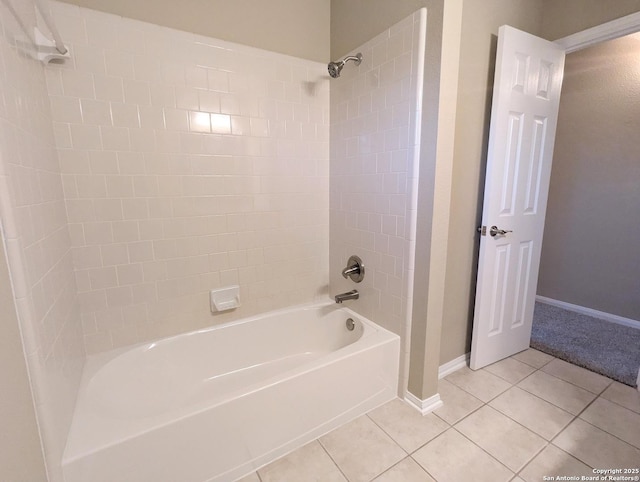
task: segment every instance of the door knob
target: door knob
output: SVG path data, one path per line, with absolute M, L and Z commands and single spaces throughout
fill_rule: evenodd
M 490 236 L 494 237 L 497 235 L 503 236 L 507 234 L 514 231 L 510 230 L 503 230 L 498 228 L 495 225 L 490 228 L 490 233 L 489 231 Z

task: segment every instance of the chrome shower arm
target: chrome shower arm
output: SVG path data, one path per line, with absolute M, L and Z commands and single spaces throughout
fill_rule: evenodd
M 358 66 L 362 62 L 362 58 L 363 58 L 361 53 L 359 53 L 355 56 L 348 56 L 344 58 L 342 62 L 346 63 L 346 62 L 350 61 L 354 61 L 355 65 Z

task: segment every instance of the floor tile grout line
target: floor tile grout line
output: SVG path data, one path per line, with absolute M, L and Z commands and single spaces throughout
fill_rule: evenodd
M 584 412 L 590 406 L 600 397 L 609 386 L 610 382 L 606 387 L 601 390 L 599 394 L 583 389 L 596 396 L 589 402 L 583 408 L 578 414 L 574 414 L 561 407 L 558 406 L 552 402 L 541 397 L 534 393 L 530 392 L 524 388 L 517 385 L 521 382 L 518 382 L 518 384 L 514 384 L 511 388 L 516 387 L 541 400 L 546 402 L 572 416 L 573 418 L 556 433 L 551 439 L 547 440 L 546 438 L 530 429 L 508 415 L 497 409 L 489 405 L 490 403 L 501 395 L 507 391 L 503 392 L 487 403 L 490 407 L 517 423 L 523 427 L 539 436 L 545 440 L 549 445 L 556 438 Z M 554 376 L 542 370 L 542 367 L 536 371 L 542 371 L 546 374 L 550 376 Z M 532 375 L 536 372 L 534 371 L 529 376 L 525 377 L 525 379 Z M 615 435 L 611 434 L 610 435 L 615 437 Z M 568 383 L 570 382 L 563 380 Z M 607 433 L 605 430 L 601 429 Z M 552 359 L 549 363 L 551 363 Z
M 634 415 L 639 413 L 619 403 L 602 395 L 613 386 L 614 380 L 606 377 L 609 381 L 599 392 L 594 392 L 542 369 L 558 358 L 554 357 L 540 367 L 536 367 L 520 360 L 516 360 L 534 369 L 534 371 L 516 382 L 512 382 L 503 377 L 488 370 L 486 372 L 506 382 L 510 386 L 486 401 L 481 400 L 477 396 L 445 377 L 444 380 L 476 400 L 480 400 L 480 405 L 455 422 L 450 423 L 432 411 L 436 418 L 445 424 L 446 428 L 412 451 L 404 449 L 393 436 L 371 417 L 372 410 L 365 414 L 371 422 L 383 432 L 406 455 L 399 460 L 378 474 L 374 475 L 371 480 L 378 478 L 409 458 L 420 467 L 420 469 L 431 477 L 435 479 L 414 457 L 416 453 L 451 429 L 455 430 L 460 435 L 513 474 L 509 480 L 513 481 L 544 451 L 552 444 L 554 449 L 558 450 L 587 467 L 591 467 L 587 462 L 557 446 L 554 442 L 566 429 L 578 419 L 590 426 L 612 437 L 630 447 L 640 451 L 639 447 L 623 439 L 603 428 L 580 417 L 599 399 L 604 400 L 617 406 Z M 483 406 L 487 406 L 540 438 L 544 443 L 517 471 L 513 470 L 463 433 L 456 426 L 482 408 Z M 545 402 L 571 416 L 570 421 L 548 440 L 511 417 L 490 405 L 495 400 L 514 387 L 516 387 L 541 401 Z M 523 381 L 534 375 L 536 371 L 541 371 L 548 375 L 592 394 L 594 398 L 575 414 L 569 412 L 565 409 L 520 386 Z M 346 480 L 350 480 L 322 443 L 318 437 L 318 442 L 331 461 Z M 256 469 L 255 473 L 259 481 L 264 481 Z M 478 371 L 469 371 L 470 375 Z
M 514 385 L 523 390 L 547 402 L 568 413 L 573 414 L 564 408 L 559 406 L 555 403 L 545 399 L 542 397 L 530 391 L 526 388 L 520 385 L 520 383 L 534 375 L 536 372 L 541 371 L 546 375 L 547 375 L 562 381 L 580 389 L 587 392 L 592 395 L 595 395 L 594 399 L 590 401 L 587 405 L 589 405 L 596 399 L 607 389 L 610 384 L 602 390 L 599 394 L 585 389 L 575 384 L 565 380 L 543 371 L 541 366 L 541 368 L 532 373 L 516 384 Z
M 519 388 L 556 407 L 575 417 L 567 424 L 550 440 L 548 440 L 512 418 L 491 406 L 489 404 L 510 389 L 518 386 L 518 384 L 538 371 L 541 371 L 543 367 L 554 361 L 552 359 L 544 365 L 536 369 L 521 380 L 515 383 L 512 383 L 497 375 L 492 374 L 510 383 L 511 387 L 501 392 L 487 402 L 482 401 L 483 405 L 474 410 L 459 420 L 454 424 L 450 426 L 472 443 L 478 447 L 494 459 L 506 467 L 507 466 L 484 449 L 457 429 L 455 426 L 479 410 L 485 405 L 508 418 L 526 430 L 541 438 L 544 442 L 543 447 L 538 450 L 533 456 L 526 461 L 518 471 L 514 471 L 507 467 L 507 469 L 514 473 L 514 478 L 536 458 L 547 446 L 551 444 L 552 440 L 565 430 L 579 415 L 574 415 L 548 401 L 529 392 L 520 386 Z M 448 381 L 467 393 L 475 397 L 476 396 L 454 383 L 453 381 L 447 380 Z M 600 395 L 597 395 L 587 406 L 597 399 Z M 545 372 L 543 372 L 550 376 L 554 376 Z M 601 393 L 609 387 L 607 386 Z M 583 411 L 587 408 L 586 406 Z
M 377 475 L 375 477 L 372 481 L 373 482 L 377 479 L 397 466 L 404 461 L 408 459 L 410 459 L 419 466 L 421 470 L 431 477 L 431 474 L 423 467 L 408 454 L 407 455 L 407 456 L 403 458 L 399 461 L 388 468 L 384 470 L 384 471 Z
M 410 454 L 408 450 L 407 450 L 389 433 L 379 424 L 369 415 L 371 411 L 365 414 L 370 420 L 375 425 L 397 445 L 406 455 Z
M 567 383 L 587 392 L 598 395 L 608 388 L 608 387 L 613 381 L 611 378 L 610 381 L 607 385 L 603 390 L 599 392 L 595 392 L 587 389 L 571 381 L 562 378 L 558 376 L 543 370 L 543 368 L 553 361 L 552 360 L 544 366 L 535 371 L 540 371 L 545 374 L 553 377 L 566 383 Z M 529 378 L 534 372 L 524 378 Z M 582 366 L 577 368 L 583 368 Z M 590 373 L 595 373 L 594 371 Z M 584 369 L 588 371 L 590 370 Z
M 543 436 L 537 433 L 531 429 L 532 428 L 527 427 L 517 420 L 514 419 L 508 415 L 493 407 L 488 404 L 486 404 L 489 408 L 504 416 L 516 424 L 535 435 L 543 440 L 547 443 L 551 442 Z M 568 424 L 567 423 L 560 431 L 560 432 L 565 429 Z
M 579 418 L 586 423 L 594 427 L 599 429 L 608 434 L 620 440 L 622 440 L 612 434 L 610 434 L 606 431 L 588 422 L 579 416 L 586 411 L 604 392 L 608 387 L 607 386 L 577 414 L 573 418 L 570 422 L 549 441 L 549 444 L 553 444 L 557 448 L 563 451 L 581 462 L 591 469 L 593 469 L 588 462 L 580 458 L 576 455 L 567 452 L 558 446 L 553 443 L 565 430 Z
M 504 463 L 498 459 L 490 453 L 485 449 L 472 440 L 463 433 L 459 431 L 456 427 L 451 427 L 451 429 L 456 431 L 456 432 L 485 453 L 497 462 L 504 467 L 515 476 L 516 472 L 510 468 Z
M 428 413 L 432 413 L 435 416 L 440 420 L 450 426 L 452 426 L 453 425 L 446 420 L 445 420 L 440 416 L 436 413 L 435 413 L 437 409 L 430 412 Z M 444 402 L 443 400 L 443 404 L 444 406 Z
M 557 359 L 557 357 L 551 355 L 543 352 L 534 348 L 529 347 L 529 349 L 531 349 L 544 354 L 553 358 L 540 366 L 531 365 L 531 364 L 517 358 L 515 358 L 518 354 L 523 353 L 527 350 L 524 350 L 511 356 L 507 358 L 513 358 L 534 368 L 537 370 L 539 370 L 548 364 L 555 359 Z
M 413 456 L 415 453 L 423 448 L 434 440 L 441 436 L 449 430 L 454 430 L 463 437 L 499 463 L 512 473 L 514 474 L 516 473 L 482 447 L 480 446 L 457 429 L 455 426 L 456 425 L 476 412 L 489 403 L 490 402 L 485 402 L 479 399 L 482 403 L 482 405 L 478 407 L 463 417 L 454 424 L 449 424 L 449 428 L 442 432 L 432 439 L 426 442 L 408 455 Z M 498 396 L 508 390 L 508 389 L 495 396 L 491 401 Z M 457 387 L 459 388 L 467 393 L 469 393 L 461 387 Z
M 520 361 L 535 369 L 535 370 L 520 380 L 514 383 L 487 370 L 485 371 L 509 383 L 511 386 L 486 402 L 480 400 L 484 404 L 463 417 L 454 424 L 450 424 L 452 428 L 456 429 L 456 431 L 464 436 L 455 426 L 479 410 L 485 405 L 503 415 L 522 427 L 544 440 L 545 444 L 540 450 L 536 452 L 534 456 L 529 459 L 519 470 L 514 472 L 516 476 L 527 466 L 549 445 L 572 423 L 592 404 L 601 396 L 612 383 L 612 379 L 599 393 L 592 392 L 569 381 L 563 379 L 547 372 L 542 369 L 558 358 L 554 357 L 544 364 L 537 368 L 524 362 Z M 548 440 L 509 416 L 496 409 L 489 404 L 497 398 L 513 387 L 517 387 L 522 390 L 542 400 L 567 413 L 573 417 L 570 421 L 549 440 Z M 555 404 L 535 394 L 530 392 L 524 388 L 519 386 L 521 382 L 535 374 L 537 371 L 541 371 L 547 375 L 570 384 L 596 396 L 578 413 L 575 415 L 561 407 L 559 407 Z M 447 377 L 443 378 L 466 393 L 477 398 L 475 395 L 451 380 L 447 380 Z M 491 456 L 489 453 L 473 441 L 469 439 L 465 436 L 469 441 L 473 443 Z M 576 459 L 588 466 L 590 466 L 580 459 Z M 633 447 L 633 445 L 623 441 L 624 442 Z M 430 442 L 426 442 L 421 448 Z M 608 433 L 604 429 L 603 432 Z M 616 435 L 610 434 L 610 435 L 614 436 Z
M 487 405 L 491 402 L 483 402 L 482 405 L 473 410 L 461 418 L 453 424 L 449 424 L 452 428 L 459 424 L 461 422 L 469 417 L 478 411 L 486 405 Z M 493 401 L 493 399 L 490 400 Z
M 335 465 L 338 470 L 343 476 L 347 482 L 350 482 L 350 480 L 339 465 L 334 459 L 329 452 L 322 442 L 320 438 L 320 437 L 316 439 L 333 464 Z
M 539 450 L 528 460 L 518 469 L 520 470 L 515 471 L 515 476 L 519 477 L 519 474 L 541 454 L 550 444 L 550 442 L 545 439 L 545 445 Z
M 472 415 L 486 405 L 487 405 L 514 386 L 514 385 L 501 392 L 487 402 L 481 400 L 477 397 L 463 388 L 458 386 L 458 385 L 453 384 L 458 388 L 464 392 L 474 397 L 482 403 L 479 407 L 475 408 L 464 416 L 455 422 L 454 423 L 450 423 L 444 420 L 445 423 L 449 423 L 450 426 L 453 427 Z M 448 383 L 453 383 L 452 381 Z
M 543 365 L 539 367 L 536 367 L 513 357 L 518 354 L 516 354 L 510 356 L 504 359 L 512 358 L 534 368 L 534 371 L 524 377 L 520 380 L 516 382 L 511 382 L 489 371 L 484 367 L 477 370 L 472 370 L 468 365 L 464 365 L 473 373 L 483 370 L 487 373 L 497 377 L 511 385 L 511 387 L 516 386 L 524 380 L 528 378 L 538 371 L 542 371 L 540 370 L 557 358 L 554 357 Z M 458 385 L 453 381 L 448 379 L 449 375 L 455 373 L 459 370 L 456 370 L 456 372 L 453 372 L 442 379 L 447 380 L 447 381 L 463 391 L 484 403 L 489 403 L 499 396 L 503 393 L 507 391 L 508 389 L 501 392 L 486 402 L 480 399 L 475 395 L 464 388 Z M 548 374 L 550 376 L 554 376 L 549 374 Z M 461 369 L 465 367 L 461 367 Z
M 596 394 L 601 393 L 609 387 L 614 380 L 612 379 L 607 379 L 611 381 L 606 385 L 604 389 L 599 392 L 595 392 L 582 386 L 578 385 L 575 383 L 548 372 L 541 369 L 539 370 L 550 376 L 552 376 L 556 378 L 566 382 L 591 393 L 592 393 Z M 600 376 L 604 376 L 588 370 L 586 368 L 575 366 L 579 368 L 583 368 L 583 369 Z
M 510 383 L 503 379 L 500 380 L 504 381 L 512 386 L 508 388 L 495 395 L 495 396 L 491 398 L 487 401 L 485 401 L 479 398 L 475 395 L 462 387 L 449 380 L 448 381 L 453 384 L 458 388 L 464 391 L 468 394 L 474 397 L 479 400 L 484 404 L 490 403 L 492 401 L 510 388 L 515 385 Z
M 518 385 L 513 386 L 533 396 L 538 399 L 547 403 L 573 416 L 574 414 L 552 402 L 548 400 L 547 400 L 539 395 L 530 391 L 525 388 Z
M 556 433 L 552 438 L 553 439 L 567 427 L 577 416 L 558 406 L 547 400 L 516 385 L 511 388 L 517 388 L 538 399 L 560 410 L 574 418 L 573 418 Z M 493 409 L 505 416 L 514 422 L 518 424 L 524 428 L 537 435 L 549 443 L 551 442 L 551 439 L 547 439 L 547 438 L 531 429 L 512 417 L 508 414 L 503 412 L 497 408 L 495 408 L 489 404 L 507 391 L 505 391 L 486 404 Z
M 391 469 L 395 467 L 403 461 L 410 457 L 408 454 L 407 457 L 405 457 L 396 463 L 389 467 L 379 474 L 375 476 L 372 480 L 373 481 L 374 481 L 381 476 L 386 473 L 390 471 Z
M 637 414 L 640 415 L 640 411 L 636 411 L 627 407 L 616 401 L 603 396 L 604 392 L 605 392 L 610 388 L 613 383 L 612 382 L 606 390 L 597 398 L 602 398 L 618 406 L 626 409 L 631 411 L 632 412 Z M 629 387 L 628 385 L 621 384 L 627 387 L 634 389 L 632 388 L 634 387 Z M 613 381 L 619 383 L 621 382 Z M 640 396 L 640 392 L 639 390 L 639 394 Z
M 572 454 L 568 452 L 554 444 L 549 441 L 541 451 L 532 459 L 528 461 L 526 465 L 522 467 L 518 473 L 518 477 L 522 471 L 526 469 L 534 460 L 540 453 L 552 445 L 555 449 L 559 450 L 568 456 L 572 458 L 581 463 L 590 469 L 594 470 L 591 466 Z
M 530 459 L 528 459 L 520 469 L 521 470 L 527 465 L 538 455 L 542 452 L 546 446 L 550 444 L 550 440 L 548 440 L 544 437 L 525 426 L 518 421 L 513 419 L 506 414 L 505 414 L 486 403 L 489 408 L 494 410 L 529 432 L 538 437 L 544 441 L 543 447 L 537 451 Z M 454 428 L 472 442 L 482 448 L 482 447 L 468 437 L 458 429 L 454 425 L 453 429 Z M 557 433 L 559 433 L 569 425 L 567 424 Z M 520 471 L 512 471 L 517 474 Z
M 609 379 L 610 381 L 599 393 L 588 390 L 569 381 L 563 379 L 547 372 L 541 369 L 550 363 L 557 358 L 554 358 L 538 368 L 528 375 L 521 380 L 515 383 L 511 383 L 498 375 L 488 372 L 506 381 L 511 384 L 511 387 L 497 395 L 490 400 L 486 402 L 482 401 L 483 405 L 489 405 L 492 409 L 496 410 L 501 414 L 503 413 L 488 404 L 492 403 L 491 402 L 507 391 L 511 388 L 516 387 L 542 400 L 567 413 L 573 417 L 564 427 L 549 440 L 537 434 L 536 435 L 540 436 L 545 442 L 545 446 L 539 451 L 530 459 L 526 463 L 520 470 L 516 472 L 516 475 L 519 475 L 522 470 L 523 470 L 549 445 L 553 444 L 557 449 L 563 450 L 559 447 L 552 443 L 562 432 L 578 418 L 588 424 L 608 434 L 626 444 L 632 447 L 637 448 L 633 445 L 621 439 L 615 435 L 608 432 L 600 427 L 598 427 L 581 418 L 580 419 L 580 415 L 590 407 L 597 399 L 601 397 L 607 400 L 606 398 L 602 397 L 602 394 L 611 386 L 614 381 L 613 379 Z M 527 390 L 518 384 L 533 375 L 540 370 L 547 375 L 570 384 L 587 392 L 595 396 L 591 401 L 587 403 L 583 409 L 576 414 L 573 414 L 551 402 Z M 456 425 L 476 412 L 482 408 L 482 406 L 480 406 L 450 426 L 455 429 L 464 436 L 455 426 Z M 446 380 L 458 388 L 471 395 L 477 398 L 476 396 L 455 383 L 451 380 Z M 506 414 L 502 414 L 522 426 L 524 428 L 534 433 L 532 430 L 526 427 L 516 420 L 514 420 Z M 588 467 L 592 468 L 590 465 L 581 459 L 573 455 L 568 453 L 569 455 L 583 463 Z M 470 441 L 483 450 L 484 450 L 474 442 L 466 437 Z M 485 449 L 485 451 L 489 456 L 490 455 Z M 447 379 L 445 376 L 445 380 Z M 496 458 L 492 456 L 494 459 Z
M 575 418 L 580 418 L 581 421 L 617 439 L 627 445 L 639 451 L 640 451 L 640 447 L 637 446 L 631 443 L 624 440 L 618 436 L 614 434 L 609 432 L 603 428 L 598 426 L 583 418 L 581 418 L 578 416 Z
M 534 372 L 538 370 L 534 367 L 514 358 L 513 359 L 513 355 L 511 356 L 503 359 L 496 362 L 495 363 L 482 368 L 484 370 L 498 377 L 507 382 L 512 384 L 516 384 L 518 383 L 529 376 L 532 372 L 526 375 L 520 379 L 514 382 L 512 382 L 499 374 L 488 370 L 489 367 L 495 364 L 505 360 L 511 359 L 518 362 L 523 364 L 530 368 L 534 368 Z
M 599 398 L 617 406 L 618 407 L 623 409 L 626 411 L 630 412 L 631 414 L 638 415 L 640 416 L 640 413 L 626 407 L 614 401 L 610 400 L 605 397 L 603 397 L 603 391 L 601 394 L 596 397 L 596 399 L 600 399 Z
M 409 459 L 410 457 L 424 472 L 428 474 L 428 476 L 432 478 L 434 481 L 438 482 L 435 476 L 430 472 L 416 460 L 413 456 L 414 455 L 409 455 Z M 443 433 L 445 432 L 442 432 L 442 433 L 437 436 L 439 437 Z M 435 440 L 437 437 L 433 437 L 435 438 L 431 440 Z

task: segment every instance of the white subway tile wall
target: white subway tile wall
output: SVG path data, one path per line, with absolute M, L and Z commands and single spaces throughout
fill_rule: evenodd
M 349 62 L 342 71 L 341 77 L 332 81 L 331 90 L 330 235 L 330 280 L 332 294 L 356 288 L 360 293 L 360 298 L 352 307 L 372 320 L 402 337 L 401 372 L 403 376 L 408 357 L 410 322 L 409 308 L 411 303 L 415 245 L 415 225 L 420 134 L 421 83 L 424 54 L 424 31 L 427 13 L 423 8 L 353 51 L 351 55 L 361 51 L 363 60 L 359 67 Z M 344 279 L 340 274 L 351 254 L 360 256 L 365 266 L 365 277 L 360 285 Z
M 51 482 L 61 481 L 60 464 L 72 415 L 85 356 L 72 259 L 63 191 L 67 189 L 62 180 L 54 144 L 54 134 L 47 90 L 48 81 L 41 63 L 30 58 L 27 52 L 33 43 L 24 31 L 32 32 L 37 22 L 33 0 L 0 3 L 0 119 L 0 207 L 1 233 L 4 237 L 29 374 Z M 71 120 L 78 119 L 79 109 L 61 97 L 56 104 L 57 115 Z M 65 133 L 56 131 L 55 136 L 64 141 Z M 80 89 L 78 82 L 71 82 L 69 88 Z M 92 237 L 100 235 L 99 229 L 94 229 Z M 13 306 L 3 306 L 3 310 L 13 310 Z
M 190 330 L 289 305 L 311 301 L 328 293 L 329 171 L 329 83 L 325 65 L 165 28 L 53 1 L 52 11 L 64 39 L 70 44 L 72 60 L 46 70 L 79 295 L 86 351 L 91 353 Z M 209 312 L 208 290 L 239 283 L 242 306 L 231 313 L 214 315 Z

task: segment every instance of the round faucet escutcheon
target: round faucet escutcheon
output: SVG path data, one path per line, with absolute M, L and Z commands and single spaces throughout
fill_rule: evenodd
M 357 283 L 361 282 L 364 278 L 365 270 L 364 265 L 359 257 L 355 255 L 351 255 L 348 260 L 347 265 L 342 271 L 342 275 L 345 279 L 349 278 L 353 281 Z

